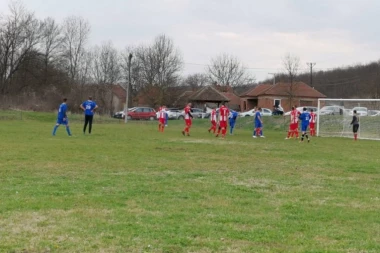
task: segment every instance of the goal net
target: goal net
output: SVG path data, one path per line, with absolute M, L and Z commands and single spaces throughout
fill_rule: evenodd
M 317 125 L 316 123 L 317 136 L 326 137 L 353 137 L 352 125 L 350 125 L 353 117 L 353 110 L 356 110 L 359 117 L 359 123 L 358 138 L 363 139 L 369 139 L 380 140 L 380 99 L 319 99 L 318 102 Z

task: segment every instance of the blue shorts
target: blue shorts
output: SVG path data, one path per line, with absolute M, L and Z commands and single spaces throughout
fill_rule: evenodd
M 255 128 L 262 128 L 262 126 L 263 126 L 261 122 L 255 122 Z
M 309 125 L 301 125 L 301 130 L 302 132 L 306 132 Z
M 234 127 L 235 123 L 235 120 L 230 120 L 229 123 L 230 127 Z
M 68 124 L 68 120 L 66 117 L 65 120 L 62 118 L 58 118 L 57 120 L 57 124 L 67 125 Z

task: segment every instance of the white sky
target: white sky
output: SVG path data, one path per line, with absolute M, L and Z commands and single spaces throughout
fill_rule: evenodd
M 380 4 L 380 0 L 233 0 L 74 0 L 23 0 L 24 5 L 42 19 L 49 16 L 60 22 L 69 15 L 80 15 L 91 23 L 91 46 L 111 40 L 117 48 L 122 49 L 129 45 L 137 45 L 141 43 L 149 43 L 158 35 L 164 33 L 174 40 L 175 45 L 181 52 L 185 63 L 183 72 L 186 74 L 204 71 L 211 58 L 221 53 L 233 54 L 260 80 L 270 77 L 269 72 L 282 72 L 282 59 L 287 52 L 299 56 L 301 60 L 301 67 L 307 69 L 306 62 L 316 62 L 315 70 L 324 69 L 380 60 L 380 35 L 378 31 Z M 0 12 L 6 14 L 9 0 L 0 0 Z

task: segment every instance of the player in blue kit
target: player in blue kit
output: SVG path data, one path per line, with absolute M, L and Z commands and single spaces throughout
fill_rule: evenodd
M 68 108 L 66 103 L 67 99 L 65 98 L 63 98 L 63 102 L 59 107 L 58 111 L 57 122 L 53 130 L 53 131 L 52 135 L 54 136 L 56 135 L 56 131 L 59 126 L 60 125 L 62 124 L 66 126 L 66 130 L 69 136 L 71 136 L 71 134 L 68 122 L 67 114 L 67 110 Z
M 261 107 L 259 107 L 257 111 L 255 113 L 254 118 L 255 128 L 254 135 L 251 137 L 256 138 L 259 133 L 260 135 L 260 137 L 264 138 L 263 134 L 262 136 L 262 131 L 263 123 L 261 117 L 262 119 L 261 112 Z
M 309 135 L 308 137 L 307 130 L 309 126 L 310 118 L 311 118 L 310 114 L 304 106 L 303 111 L 300 115 L 299 118 L 302 122 L 301 125 L 301 130 L 302 134 L 300 143 L 301 142 L 303 142 L 305 135 L 307 139 L 309 143 L 310 142 Z
M 87 101 L 83 102 L 80 106 L 80 108 L 84 111 L 85 115 L 85 121 L 84 125 L 83 132 L 85 135 L 87 125 L 89 125 L 89 134 L 91 134 L 93 117 L 94 114 L 94 110 L 98 108 L 97 104 L 93 101 L 92 102 L 92 97 L 90 96 Z
M 230 135 L 234 134 L 233 133 L 233 130 L 235 126 L 238 115 L 238 112 L 234 111 L 231 111 L 229 117 L 230 131 Z

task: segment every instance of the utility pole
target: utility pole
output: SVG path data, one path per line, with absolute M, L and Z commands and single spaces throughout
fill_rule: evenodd
M 128 57 L 128 83 L 126 93 L 126 103 L 125 118 L 125 123 L 127 123 L 128 119 L 128 106 L 130 94 L 131 78 L 131 67 L 132 53 L 130 53 Z
M 269 73 L 267 74 L 273 75 L 273 85 L 275 85 L 275 79 L 276 73 Z
M 316 63 L 309 62 L 311 63 L 306 63 L 310 68 L 310 86 L 312 86 L 313 82 L 312 84 L 313 81 L 312 76 L 313 66 L 317 65 L 316 64 Z

